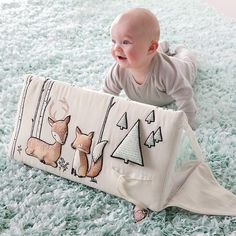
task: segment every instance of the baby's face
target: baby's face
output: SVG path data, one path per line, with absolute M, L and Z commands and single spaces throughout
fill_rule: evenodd
M 119 65 L 124 68 L 138 69 L 138 68 L 143 66 L 146 63 L 148 55 L 148 50 L 151 44 L 151 40 L 146 35 L 143 28 L 138 25 L 137 22 L 128 16 L 124 18 L 114 22 L 111 29 L 111 38 L 112 44 L 111 51 L 112 55 Z

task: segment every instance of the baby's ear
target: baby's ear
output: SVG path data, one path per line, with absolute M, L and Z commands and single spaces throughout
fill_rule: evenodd
M 152 41 L 148 51 L 149 53 L 150 54 L 151 54 L 157 50 L 158 46 L 158 42 L 156 41 Z

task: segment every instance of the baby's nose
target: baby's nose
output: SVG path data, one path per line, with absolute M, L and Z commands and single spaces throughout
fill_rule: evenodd
M 121 51 L 122 49 L 120 45 L 119 44 L 115 44 L 113 48 L 114 48 L 115 51 Z

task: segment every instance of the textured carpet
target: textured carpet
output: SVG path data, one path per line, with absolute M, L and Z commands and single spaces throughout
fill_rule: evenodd
M 134 224 L 131 215 L 132 206 L 128 202 L 110 195 L 21 164 L 13 160 L 8 159 L 7 148 L 14 125 L 17 106 L 22 85 L 21 77 L 27 73 L 31 73 L 62 81 L 73 82 L 77 85 L 100 91 L 104 74 L 113 61 L 109 52 L 109 27 L 112 20 L 117 14 L 130 7 L 139 6 L 151 9 L 159 18 L 161 27 L 161 38 L 169 41 L 173 50 L 177 43 L 184 43 L 198 54 L 198 76 L 194 85 L 195 97 L 198 105 L 197 126 L 195 133 L 214 175 L 223 186 L 236 194 L 236 82 L 236 23 L 221 16 L 199 0 L 157 0 L 123 1 L 99 0 L 95 1 L 69 0 L 25 0 L 19 1 L 5 0 L 0 2 L 0 91 L 1 97 L 0 120 L 0 235 L 108 235 L 236 235 L 236 217 L 219 217 L 194 214 L 178 208 L 170 208 L 158 213 L 151 212 L 148 219 L 139 224 Z

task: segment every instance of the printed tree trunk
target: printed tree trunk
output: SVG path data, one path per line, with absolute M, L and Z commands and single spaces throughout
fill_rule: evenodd
M 113 106 L 114 106 L 115 102 L 113 102 L 114 98 L 115 97 L 112 97 L 108 106 L 103 123 L 101 129 L 98 141 L 94 149 L 92 154 L 92 158 L 89 171 L 87 174 L 88 177 L 91 177 L 91 182 L 93 182 L 97 183 L 97 181 L 94 177 L 98 176 L 102 169 L 103 165 L 103 153 L 105 146 L 108 142 L 107 140 L 102 140 L 103 135 L 105 127 L 108 117 L 110 111 Z
M 26 86 L 24 88 L 21 102 L 20 106 L 20 110 L 19 115 L 17 120 L 15 136 L 14 137 L 12 147 L 10 156 L 11 156 L 12 159 L 14 156 L 16 145 L 16 144 L 20 130 L 22 118 L 23 116 L 25 100 L 28 90 L 29 87 L 31 82 L 32 82 L 32 76 L 28 76 L 30 77 L 27 77 L 26 82 Z
M 34 120 L 34 126 L 36 122 L 36 119 L 38 119 L 37 129 L 36 130 L 35 137 L 40 138 L 41 136 L 42 126 L 45 112 L 47 105 L 48 105 L 51 98 L 49 98 L 50 93 L 54 82 L 50 81 L 51 80 L 46 80 L 41 91 L 41 94 L 39 99 L 37 108 L 38 110 L 36 110 Z M 38 118 L 37 116 L 38 116 L 39 108 L 40 109 L 40 113 Z M 44 97 L 45 98 L 41 99 L 43 95 Z M 41 108 L 40 108 L 40 104 L 41 106 Z M 34 130 L 31 131 L 34 132 Z M 39 103 L 43 103 L 41 104 Z

